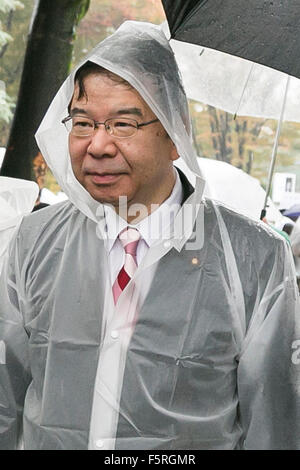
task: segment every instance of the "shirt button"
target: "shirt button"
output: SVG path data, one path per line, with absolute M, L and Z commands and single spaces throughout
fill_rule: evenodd
M 111 332 L 111 338 L 116 339 L 120 336 L 119 335 L 118 331 L 114 330 L 112 331 Z
M 169 241 L 165 241 L 164 243 L 164 247 L 167 248 L 169 248 L 171 244 L 170 243 Z
M 95 441 L 95 443 L 96 447 L 99 448 L 103 448 L 104 444 L 103 440 L 99 440 L 101 439 Z

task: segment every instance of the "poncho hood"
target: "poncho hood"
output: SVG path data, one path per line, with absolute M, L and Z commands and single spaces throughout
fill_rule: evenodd
M 77 208 L 90 218 L 96 220 L 101 211 L 101 204 L 94 200 L 76 179 L 73 173 L 68 148 L 68 134 L 61 121 L 68 114 L 67 109 L 73 94 L 74 86 L 74 78 L 77 70 L 87 61 L 91 61 L 124 78 L 137 90 L 148 105 L 159 119 L 177 148 L 178 153 L 190 169 L 196 176 L 196 186 L 203 187 L 203 182 L 192 143 L 190 119 L 187 100 L 183 87 L 179 71 L 171 47 L 161 27 L 149 23 L 130 21 L 125 21 L 115 33 L 97 45 L 87 57 L 76 67 L 63 84 L 51 104 L 36 134 L 36 140 L 45 159 L 62 189 Z

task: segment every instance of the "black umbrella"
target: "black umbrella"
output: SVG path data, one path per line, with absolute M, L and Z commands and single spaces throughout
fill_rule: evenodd
M 162 0 L 172 39 L 176 39 L 182 41 L 200 45 L 244 58 L 276 69 L 300 78 L 300 50 L 299 46 L 300 30 L 300 0 L 294 0 Z

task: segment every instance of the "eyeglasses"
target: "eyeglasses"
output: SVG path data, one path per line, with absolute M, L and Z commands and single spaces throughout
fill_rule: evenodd
M 139 124 L 136 120 L 128 118 L 110 118 L 103 122 L 98 122 L 88 117 L 75 115 L 76 116 L 68 116 L 61 121 L 65 126 L 68 132 L 75 136 L 82 137 L 92 136 L 94 132 L 100 125 L 104 125 L 105 129 L 108 134 L 118 138 L 125 138 L 130 137 L 136 134 L 138 129 L 145 126 L 159 121 L 158 119 L 154 119 L 150 121 Z

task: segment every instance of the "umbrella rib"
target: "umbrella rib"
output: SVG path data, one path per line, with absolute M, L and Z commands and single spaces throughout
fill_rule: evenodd
M 203 0 L 199 3 L 193 8 L 191 10 L 186 16 L 179 26 L 178 27 L 174 32 L 173 38 L 175 38 L 175 35 L 181 31 L 185 26 L 186 24 L 194 14 L 208 2 L 208 0 Z
M 277 127 L 275 139 L 272 151 L 271 162 L 268 179 L 268 183 L 266 191 L 265 200 L 263 209 L 262 213 L 264 213 L 266 209 L 269 195 L 271 186 L 272 178 L 274 170 L 275 163 L 277 151 L 281 129 L 285 108 L 287 96 L 290 80 L 290 76 L 288 75 L 285 89 L 283 101 L 282 105 L 279 119 Z
M 248 76 L 245 82 L 241 96 L 235 113 L 234 114 L 234 120 L 236 119 L 241 103 L 244 96 L 245 91 L 247 87 L 248 83 L 254 67 L 255 63 L 252 63 Z

